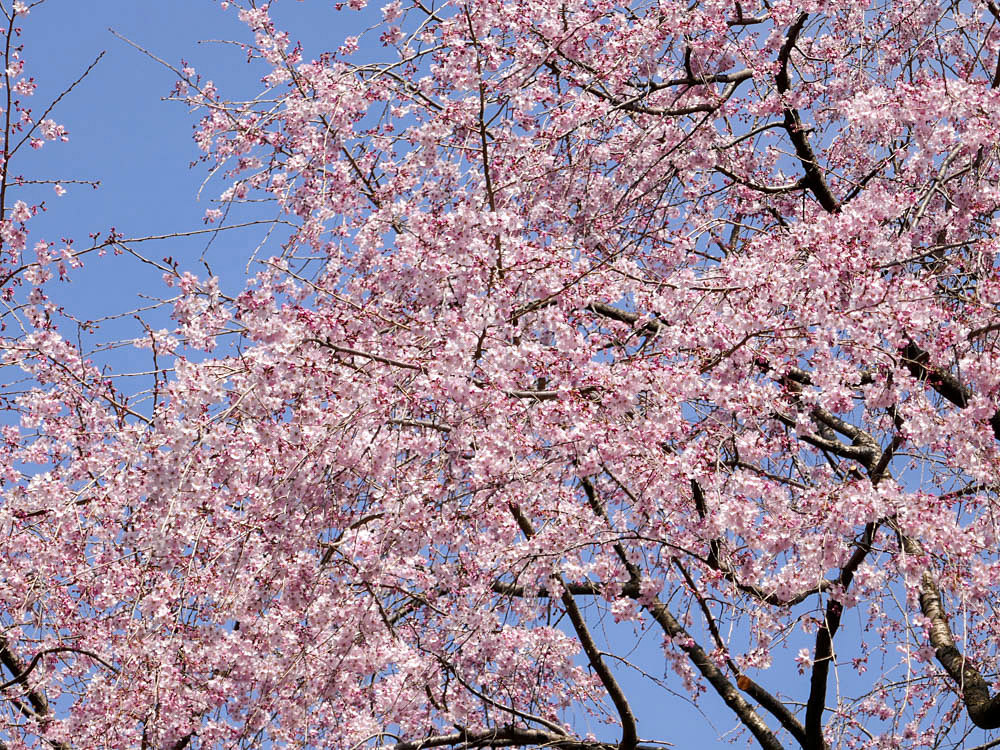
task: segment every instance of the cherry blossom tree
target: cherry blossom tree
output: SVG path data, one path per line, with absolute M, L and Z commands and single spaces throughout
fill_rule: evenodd
M 705 707 L 742 742 L 767 749 L 994 747 L 983 731 L 1000 728 L 1000 530 L 1000 314 L 1000 6 L 928 0 L 819 1 L 394 0 L 365 33 L 358 0 L 328 8 L 330 30 L 358 28 L 326 50 L 306 50 L 278 23 L 293 3 L 219 2 L 249 27 L 242 49 L 263 86 L 256 99 L 236 101 L 184 64 L 173 97 L 200 110 L 196 141 L 224 190 L 205 219 L 221 227 L 249 210 L 277 219 L 234 294 L 221 279 L 164 263 L 173 323 L 148 325 L 134 343 L 153 364 L 142 387 L 123 388 L 76 340 L 59 307 L 57 279 L 90 251 L 135 249 L 119 235 L 98 236 L 84 248 L 26 239 L 37 205 L 16 198 L 24 183 L 7 174 L 22 146 L 65 137 L 61 126 L 21 104 L 34 89 L 16 45 L 28 3 L 5 4 L 4 163 L 0 199 L 5 314 L 0 578 L 3 748 L 424 748 L 549 747 L 564 750 L 641 750 L 678 740 L 634 708 L 639 692 L 679 712 L 678 691 Z

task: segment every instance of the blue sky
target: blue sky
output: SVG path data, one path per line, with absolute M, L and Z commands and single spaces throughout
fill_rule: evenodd
M 198 200 L 197 193 L 208 173 L 208 164 L 190 165 L 201 156 L 190 134 L 199 116 L 181 103 L 164 101 L 177 78 L 171 71 L 112 34 L 111 29 L 174 66 L 185 60 L 232 98 L 257 94 L 262 67 L 247 64 L 245 54 L 225 40 L 248 40 L 248 32 L 232 10 L 222 11 L 214 0 L 48 0 L 29 14 L 22 25 L 26 73 L 34 77 L 39 87 L 30 105 L 38 113 L 102 53 L 106 53 L 88 77 L 60 102 L 52 117 L 70 131 L 69 143 L 47 143 L 43 149 L 19 154 L 12 171 L 26 177 L 65 180 L 68 193 L 59 199 L 48 185 L 30 194 L 45 201 L 46 213 L 30 223 L 32 241 L 74 237 L 78 247 L 84 247 L 91 232 L 105 233 L 112 226 L 128 238 L 204 229 L 203 214 L 222 189 L 222 182 L 208 183 Z M 130 258 L 90 258 L 69 284 L 53 291 L 53 297 L 86 320 L 142 305 L 137 292 L 168 294 L 160 282 L 161 273 Z M 140 250 L 157 261 L 168 255 L 196 273 L 207 273 L 199 261 L 202 254 L 229 291 L 237 291 L 248 258 L 265 233 L 263 227 L 220 234 L 205 253 L 210 236 L 146 243 Z M 307 58 L 338 45 L 345 35 L 357 34 L 379 14 L 377 5 L 361 13 L 333 10 L 331 2 L 287 2 L 275 7 L 275 17 L 307 46 Z M 97 338 L 108 340 L 135 329 L 108 323 Z M 69 180 L 101 180 L 99 189 L 69 184 Z
M 244 80 L 242 91 L 255 89 L 256 79 L 235 47 L 198 43 L 203 39 L 237 39 L 244 29 L 233 15 L 204 0 L 100 0 L 93 2 L 50 0 L 33 11 L 23 24 L 26 70 L 39 84 L 32 106 L 39 110 L 85 70 L 101 51 L 106 53 L 88 77 L 62 101 L 52 116 L 69 130 L 69 143 L 48 143 L 41 151 L 26 153 L 13 167 L 20 175 L 65 180 L 101 180 L 99 189 L 66 183 L 67 194 L 58 199 L 50 187 L 38 189 L 48 210 L 44 216 L 31 222 L 32 240 L 74 237 L 78 247 L 85 247 L 91 232 L 106 233 L 111 226 L 129 238 L 203 229 L 202 215 L 219 187 L 210 185 L 198 202 L 195 196 L 207 172 L 205 165 L 189 166 L 200 155 L 190 135 L 197 117 L 182 104 L 160 100 L 170 92 L 176 77 L 170 71 L 111 34 L 110 28 L 175 65 L 183 58 L 222 79 Z M 166 294 L 158 272 L 130 258 L 108 256 L 102 259 L 90 257 L 69 284 L 52 288 L 52 297 L 86 320 L 140 306 L 139 291 Z M 194 267 L 209 238 L 148 243 L 139 249 L 157 259 L 172 255 L 184 266 Z M 221 267 L 229 266 L 255 238 L 245 233 L 241 236 L 220 236 L 209 253 L 210 262 Z M 135 333 L 132 321 L 104 325 L 96 336 L 101 341 Z

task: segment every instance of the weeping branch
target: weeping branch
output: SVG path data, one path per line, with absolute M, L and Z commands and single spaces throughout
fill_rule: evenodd
M 793 108 L 785 107 L 783 125 L 794 147 L 796 155 L 804 171 L 800 184 L 810 190 L 824 209 L 830 213 L 838 213 L 842 206 L 831 191 L 819 166 L 817 158 L 809 142 L 806 129 L 797 110 Z M 788 70 L 791 52 L 795 45 L 808 17 L 808 13 L 802 13 L 790 28 L 785 41 L 778 55 L 779 71 L 775 78 L 778 94 L 783 97 L 791 88 Z
M 811 596 L 828 591 L 837 581 L 824 579 L 814 586 L 799 592 L 791 597 L 783 598 L 774 593 L 753 585 L 740 582 L 736 572 L 721 558 L 721 541 L 712 538 L 709 542 L 709 555 L 705 562 L 710 568 L 719 572 L 740 591 L 749 595 L 759 602 L 778 607 L 791 607 L 804 601 Z M 702 489 L 696 480 L 691 479 L 691 485 L 695 506 L 700 518 L 704 519 L 707 515 L 707 509 L 706 500 Z
M 474 732 L 460 730 L 454 733 L 431 736 L 416 740 L 400 742 L 391 747 L 395 750 L 421 750 L 438 747 L 458 747 L 463 748 L 529 746 L 560 748 L 564 750 L 617 750 L 620 746 L 596 741 L 588 742 L 541 730 L 509 726 Z
M 742 724 L 748 728 L 764 750 L 782 750 L 782 745 L 763 719 L 751 705 L 747 702 L 714 661 L 670 612 L 657 595 L 641 595 L 642 572 L 630 559 L 621 543 L 616 542 L 613 546 L 616 553 L 628 573 L 630 581 L 636 588 L 636 593 L 632 596 L 652 617 L 666 634 L 683 650 L 693 664 L 735 714 Z M 778 721 L 790 720 L 790 726 L 799 729 L 797 720 L 775 698 L 751 681 L 747 680 L 741 684 L 756 685 L 758 694 L 767 695 L 761 704 L 765 709 L 778 711 Z M 581 482 L 592 510 L 611 524 L 598 498 L 593 483 L 584 477 Z
M 902 362 L 913 377 L 920 381 L 925 383 L 946 400 L 961 409 L 965 409 L 973 395 L 956 377 L 946 370 L 931 364 L 929 354 L 911 340 L 902 351 Z M 1000 441 L 1000 409 L 994 413 L 989 422 L 996 439 Z
M 53 717 L 50 705 L 44 692 L 40 686 L 31 687 L 28 682 L 27 677 L 38 662 L 40 656 L 36 654 L 30 665 L 25 665 L 21 659 L 15 654 L 8 641 L 4 636 L 0 635 L 0 663 L 13 675 L 13 679 L 5 683 L 0 690 L 5 690 L 16 685 L 22 685 L 25 689 L 24 695 L 30 704 L 30 709 L 17 700 L 12 701 L 17 708 L 24 714 L 37 721 L 44 727 Z M 57 750 L 70 750 L 70 746 L 64 743 L 48 741 Z M 101 663 L 107 664 L 98 658 Z
M 605 662 L 601 651 L 595 643 L 583 616 L 578 607 L 572 594 L 567 590 L 559 574 L 552 577 L 563 590 L 561 601 L 569 618 L 591 667 L 597 675 L 616 708 L 622 724 L 622 739 L 618 746 L 619 750 L 636 750 L 638 743 L 636 719 L 624 692 Z M 534 528 L 518 506 L 511 504 L 510 510 L 525 537 L 531 539 L 535 534 Z
M 824 750 L 827 746 L 823 735 L 822 718 L 825 708 L 829 670 L 834 659 L 833 640 L 839 628 L 843 612 L 843 604 L 832 597 L 828 602 L 824 620 L 817 633 L 810 684 L 810 693 L 806 708 L 805 735 L 804 750 Z M 846 591 L 850 585 L 857 570 L 871 550 L 874 537 L 880 523 L 868 523 L 855 551 L 843 567 L 837 582 L 841 591 Z

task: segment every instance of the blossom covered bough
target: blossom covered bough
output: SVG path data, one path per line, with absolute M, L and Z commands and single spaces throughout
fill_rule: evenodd
M 423 748 L 548 747 L 566 750 L 634 750 L 676 740 L 636 714 L 634 691 L 688 692 L 762 748 L 950 748 L 987 742 L 1000 724 L 1000 555 L 1000 351 L 1000 6 L 981 2 L 815 0 L 811 1 L 397 0 L 383 8 L 380 25 L 329 50 L 306 50 L 280 29 L 281 2 L 219 2 L 249 27 L 245 48 L 265 87 L 253 101 L 235 102 L 185 66 L 173 96 L 203 111 L 195 138 L 229 184 L 206 218 L 225 226 L 230 211 L 275 206 L 291 232 L 269 242 L 241 292 L 166 264 L 175 327 L 139 336 L 155 364 L 148 389 L 128 391 L 80 347 L 59 309 L 57 282 L 86 251 L 26 239 L 34 212 L 5 168 L 0 186 L 5 371 L 0 562 L 0 741 L 5 748 Z M 5 165 L 21 144 L 64 138 L 65 130 L 18 104 L 33 88 L 14 39 L 29 5 L 6 3 Z M 357 21 L 358 1 L 328 7 L 330 29 Z M 645 632 L 657 644 L 655 664 L 629 655 Z M 112 233 L 90 249 L 129 247 Z

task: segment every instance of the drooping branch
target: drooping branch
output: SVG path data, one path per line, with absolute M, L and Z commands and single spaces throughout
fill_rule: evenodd
M 554 747 L 566 750 L 611 750 L 621 747 L 612 743 L 589 742 L 546 731 L 513 726 L 507 726 L 476 732 L 460 730 L 454 733 L 430 736 L 419 740 L 403 741 L 391 746 L 395 750 L 421 750 L 438 747 L 459 747 L 466 748 L 523 746 Z
M 14 685 L 24 685 L 26 689 L 24 694 L 27 699 L 34 714 L 33 718 L 44 724 L 52 718 L 51 707 L 43 690 L 39 687 L 29 687 L 27 678 L 40 657 L 36 656 L 29 665 L 25 665 L 13 650 L 5 637 L 0 634 L 0 662 L 13 675 L 13 679 L 4 684 L 1 689 L 5 689 Z M 58 750 L 69 750 L 70 746 L 58 741 L 50 741 L 51 745 Z M 21 713 L 25 713 L 29 710 L 25 708 Z M 20 709 L 21 704 L 16 702 Z
M 802 725 L 786 706 L 772 694 L 742 672 L 732 658 L 727 655 L 726 663 L 732 673 L 737 675 L 737 686 L 756 700 L 766 710 L 778 719 L 782 725 L 801 745 L 805 745 L 805 731 Z M 693 578 L 679 561 L 675 559 L 675 565 L 681 572 L 689 589 L 696 599 L 718 649 L 725 651 L 726 647 L 705 598 L 699 590 Z
M 819 431 L 819 435 L 804 434 L 799 437 L 807 443 L 837 456 L 854 460 L 861 464 L 873 478 L 877 468 L 882 473 L 886 467 L 881 464 L 885 457 L 877 441 L 867 431 L 840 418 L 831 412 L 819 406 L 812 406 L 808 412 Z M 787 369 L 776 381 L 785 387 L 796 401 L 805 386 L 811 385 L 812 379 L 808 372 L 794 366 Z M 796 421 L 789 416 L 775 412 L 775 417 L 786 426 L 796 427 Z M 772 366 L 763 359 L 758 359 L 757 364 L 763 372 L 770 372 Z M 847 445 L 837 438 L 834 432 L 851 439 L 851 444 Z
M 481 700 L 505 713 L 509 714 L 525 721 L 540 724 L 550 731 L 560 736 L 569 737 L 565 730 L 557 724 L 541 716 L 522 711 L 511 705 L 506 705 L 490 697 L 474 687 L 460 674 L 456 666 L 442 659 L 442 664 L 464 688 Z
M 824 750 L 827 746 L 823 735 L 822 718 L 825 708 L 829 670 L 834 658 L 833 640 L 839 628 L 843 612 L 843 604 L 831 597 L 827 604 L 825 617 L 817 633 L 810 684 L 810 695 L 806 706 L 804 750 Z M 871 550 L 875 534 L 880 523 L 868 523 L 855 551 L 841 570 L 838 582 L 841 591 L 847 591 L 857 570 Z
M 921 575 L 919 599 L 921 611 L 931 622 L 929 638 L 938 661 L 956 685 L 971 720 L 979 727 L 989 729 L 1000 728 L 1000 695 L 991 696 L 989 685 L 976 665 L 966 658 L 956 646 L 937 581 L 930 570 L 926 569 Z M 943 398 L 960 409 L 966 408 L 972 397 L 971 392 L 951 373 L 932 364 L 928 353 L 911 340 L 902 351 L 902 362 L 914 378 L 926 383 Z M 916 557 L 925 557 L 926 553 L 919 541 L 905 534 L 893 521 L 892 527 L 899 535 L 904 553 Z M 1000 441 L 1000 409 L 991 416 L 990 425 L 996 438 Z
M 926 383 L 942 397 L 960 409 L 966 408 L 973 394 L 956 377 L 946 370 L 931 364 L 929 354 L 911 340 L 902 351 L 902 361 L 912 376 L 922 382 Z M 990 425 L 997 440 L 1000 440 L 1000 410 L 997 410 L 990 419 Z
M 790 597 L 784 598 L 753 585 L 744 583 L 740 581 L 736 572 L 721 559 L 721 543 L 716 539 L 711 539 L 709 543 L 709 554 L 705 562 L 712 569 L 722 573 L 724 578 L 732 583 L 738 590 L 751 596 L 759 602 L 779 607 L 789 607 L 800 603 L 809 597 L 827 591 L 836 582 L 825 578 L 817 585 L 801 591 Z M 696 509 L 703 520 L 707 515 L 707 508 L 704 493 L 697 481 L 692 479 L 691 486 Z
M 84 655 L 89 657 L 117 675 L 118 670 L 101 657 L 90 650 L 67 646 L 44 649 L 36 653 L 20 673 L 14 675 L 12 679 L 0 685 L 0 691 L 18 684 L 25 684 L 28 676 L 36 667 L 44 656 L 49 654 L 70 652 Z M 0 660 L 3 660 L 4 665 L 10 668 L 9 664 L 3 650 L 0 650 Z
M 530 595 L 545 598 L 558 597 L 562 595 L 544 587 L 537 590 L 526 590 L 524 586 L 514 583 L 495 581 L 492 585 L 492 590 L 496 593 L 506 596 L 519 597 Z M 575 596 L 602 596 L 604 592 L 603 587 L 597 582 L 563 582 L 563 587 L 565 591 Z M 623 592 L 630 592 L 634 590 L 638 593 L 633 584 L 628 583 L 623 586 Z
M 560 576 L 556 574 L 552 579 L 564 590 L 560 599 L 569 618 L 591 667 L 597 675 L 616 708 L 622 724 L 622 738 L 618 747 L 622 750 L 635 750 L 638 742 L 636 719 L 623 690 L 605 662 L 601 651 L 595 642 L 572 594 L 567 590 Z M 510 504 L 510 510 L 525 537 L 531 539 L 535 534 L 533 526 L 516 505 Z
M 777 195 L 784 194 L 802 189 L 805 185 L 802 179 L 797 180 L 781 185 L 767 185 L 755 183 L 745 178 L 738 175 L 727 168 L 720 165 L 716 165 L 715 170 L 737 183 L 754 191 L 766 194 Z
M 693 664 L 738 718 L 750 731 L 764 750 L 781 750 L 781 743 L 754 708 L 741 696 L 737 688 L 726 677 L 713 660 L 672 614 L 658 597 L 652 597 L 650 601 L 641 603 L 663 630 L 685 653 Z M 764 708 L 787 721 L 789 730 L 798 733 L 797 722 L 781 704 L 755 683 L 747 679 L 739 682 L 748 688 L 754 687 L 755 696 Z
M 831 432 L 830 436 L 816 435 L 805 433 L 798 435 L 803 442 L 842 458 L 854 460 L 867 469 L 870 469 L 877 464 L 881 456 L 881 452 L 876 444 L 867 441 L 861 442 L 854 442 L 849 445 L 837 439 Z M 780 422 L 788 427 L 793 428 L 797 426 L 796 419 L 776 411 L 773 416 Z M 813 410 L 813 416 L 816 416 L 815 412 L 820 410 Z
M 694 114 L 715 112 L 731 98 L 741 83 L 754 77 L 752 71 L 744 70 L 733 73 L 723 73 L 711 75 L 700 78 L 690 75 L 682 79 L 673 79 L 659 83 L 652 82 L 642 87 L 638 93 L 630 97 L 624 98 L 609 91 L 599 82 L 605 78 L 599 71 L 584 62 L 569 57 L 556 47 L 555 52 L 570 64 L 587 72 L 597 83 L 587 83 L 580 81 L 573 82 L 583 91 L 609 103 L 613 109 L 659 117 L 681 117 Z M 650 94 L 678 86 L 685 86 L 689 91 L 692 86 L 708 86 L 721 83 L 727 84 L 721 93 L 712 91 L 714 100 L 672 107 L 655 107 L 642 103 Z M 565 73 L 553 62 L 549 61 L 545 66 L 557 77 L 562 77 Z
M 621 543 L 617 542 L 612 546 L 629 576 L 629 580 L 636 585 L 636 591 L 631 597 L 647 610 L 666 635 L 676 642 L 694 665 L 734 713 L 743 725 L 747 727 L 765 750 L 781 750 L 782 745 L 763 719 L 751 705 L 746 701 L 713 660 L 669 611 L 658 596 L 642 595 L 642 574 L 638 566 L 633 563 Z M 610 523 L 591 482 L 584 477 L 581 482 L 588 499 L 588 503 L 594 512 Z M 761 703 L 768 711 L 773 707 L 779 714 L 779 721 L 791 719 L 793 728 L 797 723 L 788 711 L 770 694 Z M 760 694 L 767 693 L 758 685 L 752 683 Z

